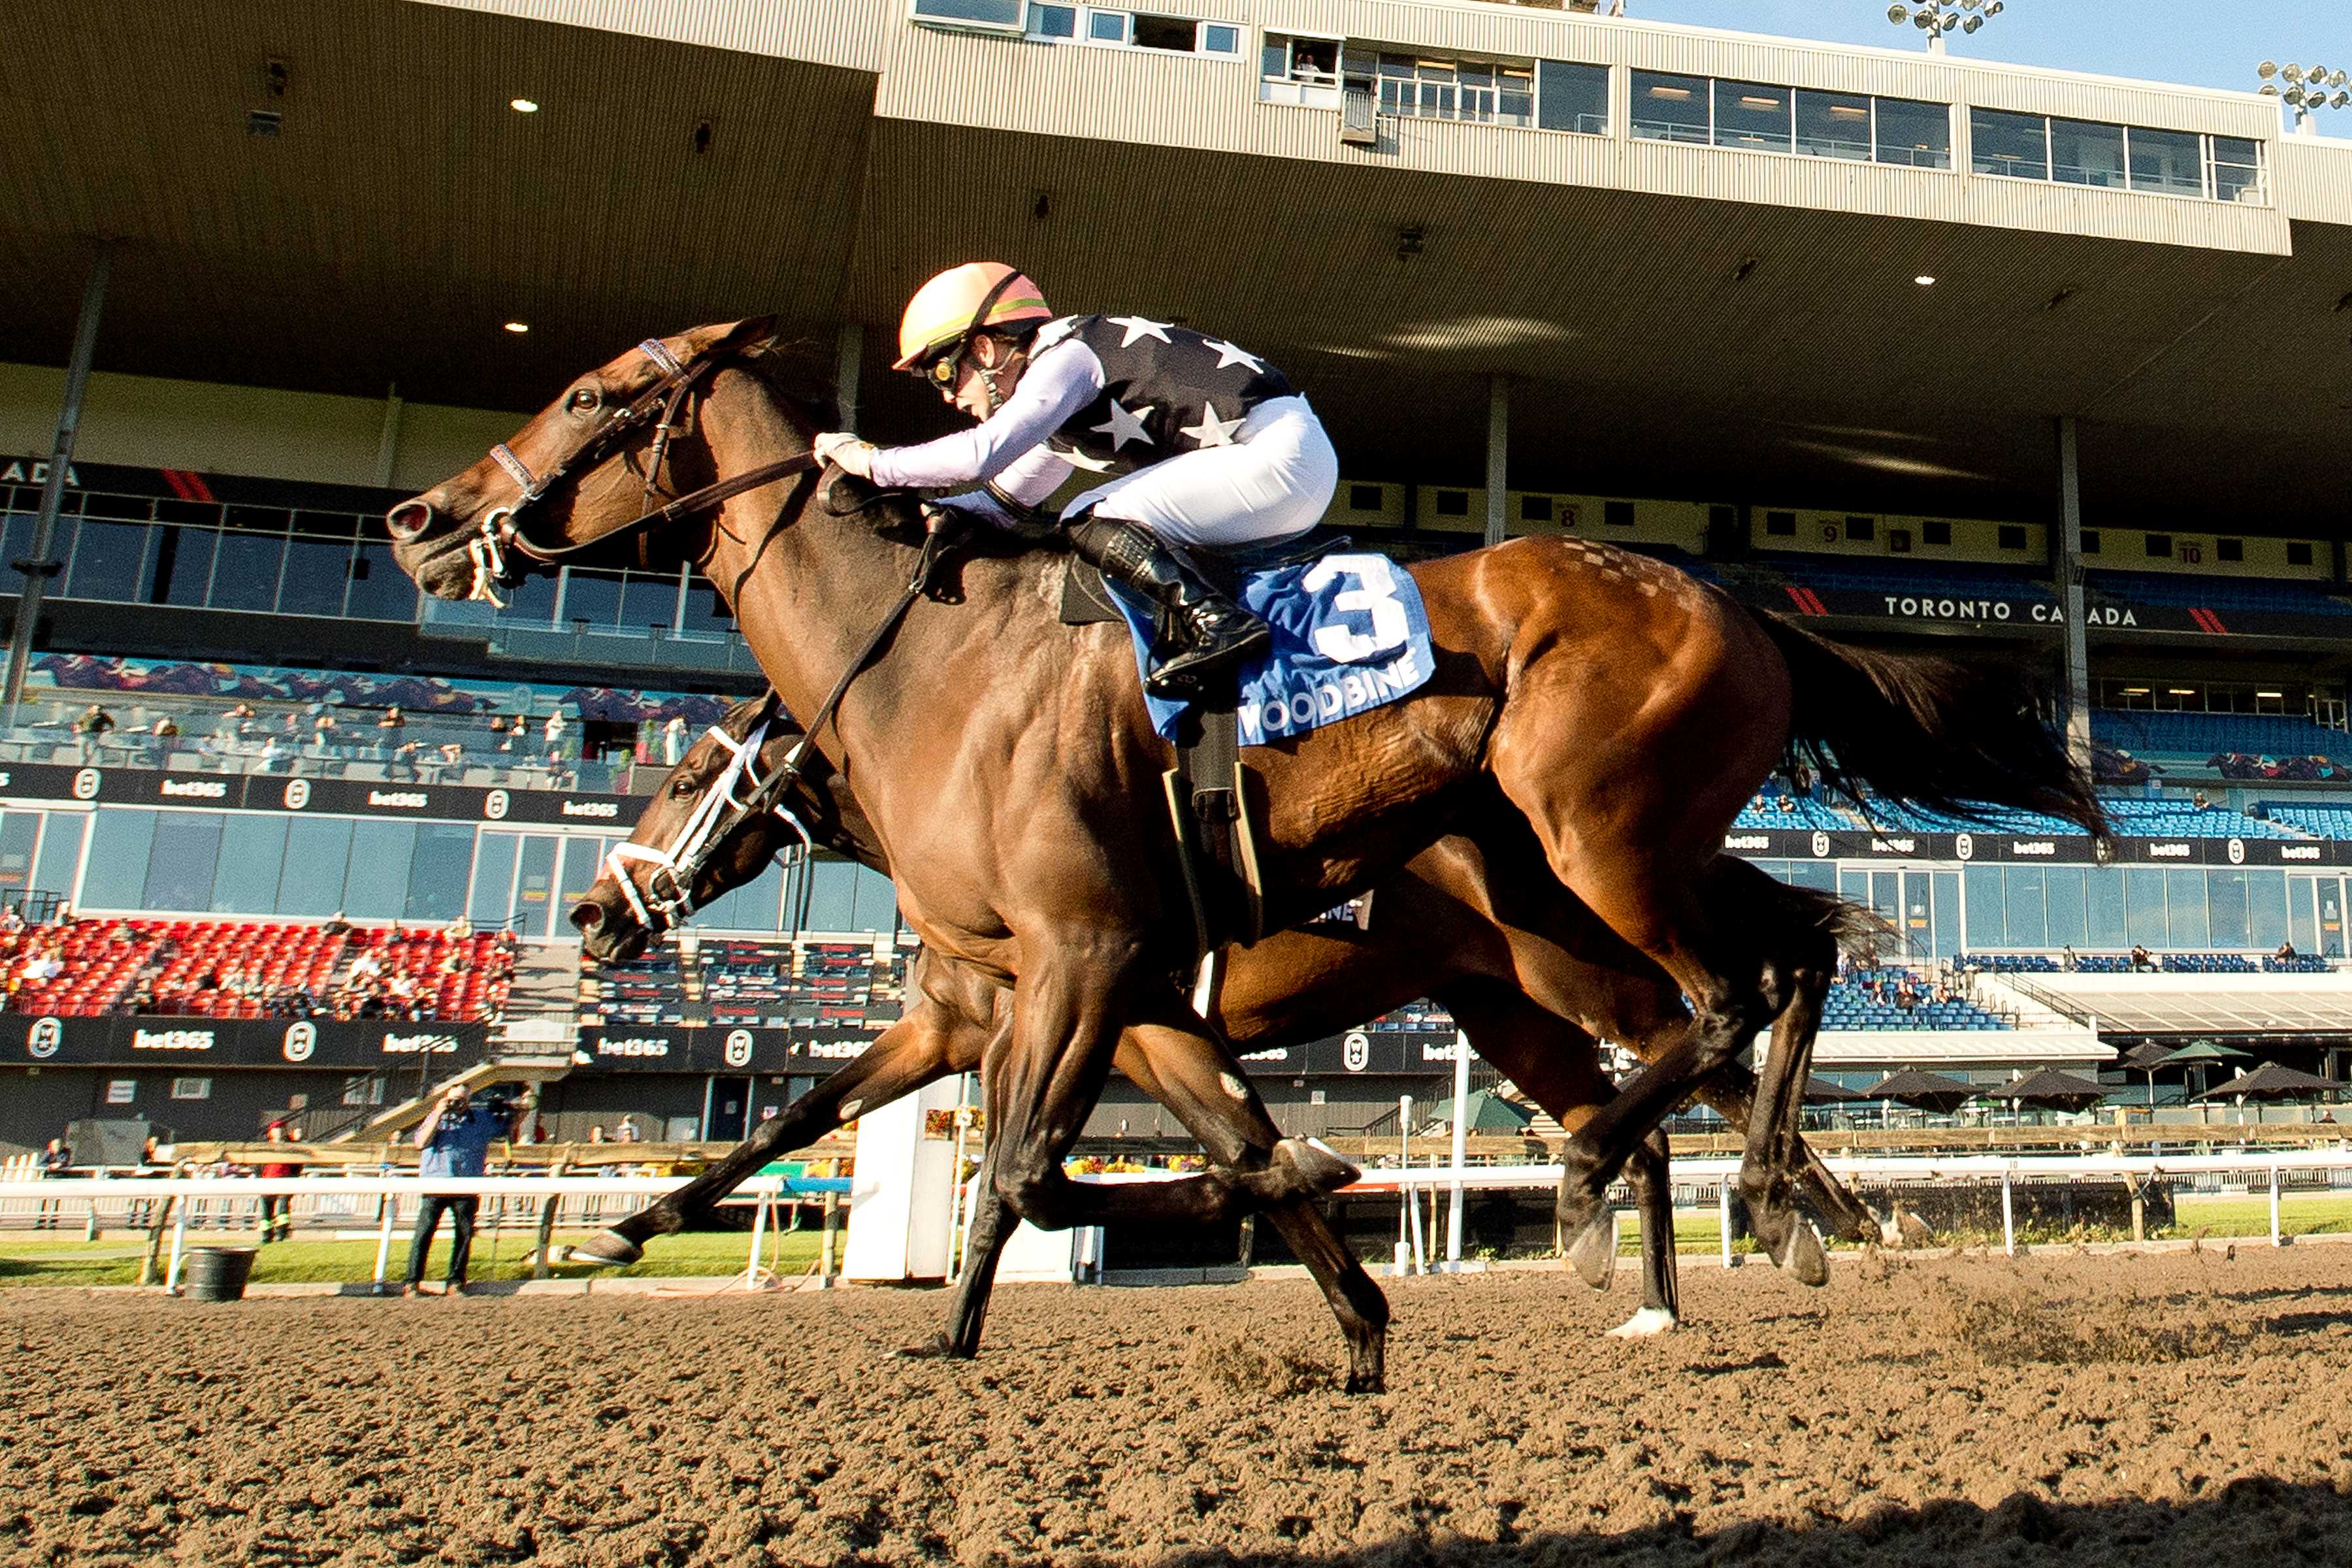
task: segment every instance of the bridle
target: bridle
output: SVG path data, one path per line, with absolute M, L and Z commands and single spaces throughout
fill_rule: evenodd
M 807 826 L 782 802 L 781 795 L 797 775 L 808 738 L 804 735 L 771 778 L 761 779 L 756 763 L 781 703 L 771 690 L 747 736 L 739 742 L 721 725 L 711 725 L 708 736 L 731 753 L 727 765 L 703 791 L 684 823 L 665 847 L 656 848 L 624 841 L 605 857 L 604 868 L 619 886 L 629 909 L 651 938 L 684 923 L 695 911 L 692 887 L 719 847 L 753 816 L 771 811 L 790 826 L 799 837 L 803 857 L 814 848 Z M 632 860 L 651 865 L 642 893 L 625 868 Z M 739 798 L 739 786 L 749 791 Z
M 535 473 L 506 442 L 494 446 L 488 455 L 521 488 L 518 498 L 486 513 L 466 548 L 474 576 L 467 597 L 505 608 L 498 590 L 519 585 L 522 574 L 509 553 L 538 566 L 552 566 L 611 542 L 714 508 L 739 494 L 819 467 L 812 453 L 761 466 L 655 506 L 673 439 L 689 427 L 682 419 L 700 384 L 725 361 L 726 353 L 715 349 L 682 362 L 658 339 L 647 339 L 636 347 L 665 373 L 647 390 L 596 426 L 543 472 Z M 539 545 L 522 531 L 525 511 L 578 468 L 603 460 L 615 443 L 655 420 L 656 437 L 645 468 L 641 514 L 586 538 L 559 545 Z

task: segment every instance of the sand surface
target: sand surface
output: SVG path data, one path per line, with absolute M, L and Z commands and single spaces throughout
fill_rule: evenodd
M 1013 1287 L 1001 1292 L 982 1360 L 952 1364 L 894 1357 L 938 1321 L 937 1293 L 870 1290 L 765 1297 L 269 1300 L 225 1305 L 22 1290 L 0 1296 L 0 1561 L 11 1563 L 1568 1563 L 2352 1564 L 2352 1247 L 2155 1257 L 1841 1260 L 1829 1288 L 1811 1293 L 1760 1268 L 1687 1273 L 1685 1331 L 1632 1346 L 1600 1336 L 1632 1309 L 1550 1273 L 1394 1282 L 1389 1393 L 1351 1398 L 1334 1391 L 1340 1344 L 1312 1287 L 1292 1282 L 1148 1290 Z

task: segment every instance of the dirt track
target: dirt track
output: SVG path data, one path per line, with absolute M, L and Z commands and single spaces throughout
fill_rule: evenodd
M 0 1563 L 1743 1563 L 2249 1564 L 2352 1561 L 2352 1247 L 2200 1256 L 1842 1264 L 1830 1289 L 1810 1294 L 1761 1269 L 1689 1271 L 1684 1297 L 1697 1328 L 1631 1348 L 1597 1336 L 1631 1309 L 1549 1274 L 1396 1283 L 1390 1394 L 1352 1400 L 1330 1390 L 1338 1337 L 1306 1284 L 1145 1291 L 1014 1288 L 1003 1292 L 978 1363 L 907 1363 L 887 1353 L 932 1326 L 940 1297 L 871 1291 L 759 1300 L 260 1300 L 222 1307 L 21 1291 L 0 1297 L 7 1407 L 0 1426 Z

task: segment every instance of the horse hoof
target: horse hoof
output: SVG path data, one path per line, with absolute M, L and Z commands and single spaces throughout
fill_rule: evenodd
M 1345 1382 L 1344 1392 L 1349 1394 L 1380 1394 L 1385 1392 L 1384 1375 L 1377 1372 L 1368 1373 L 1351 1373 Z
M 1662 1307 L 1643 1307 L 1623 1324 L 1606 1331 L 1609 1337 L 1627 1340 L 1646 1338 L 1670 1331 L 1678 1327 L 1678 1321 L 1673 1311 Z
M 956 1353 L 950 1337 L 943 1331 L 922 1342 L 900 1348 L 896 1353 L 898 1357 L 906 1359 L 954 1359 Z
M 1350 1185 L 1360 1178 L 1360 1170 L 1316 1139 L 1285 1138 L 1276 1144 L 1271 1158 L 1290 1167 L 1298 1181 L 1313 1194 L 1322 1194 Z
M 1570 1245 L 1565 1255 L 1568 1265 L 1589 1287 L 1599 1291 L 1607 1289 L 1615 1268 L 1617 1241 L 1614 1212 L 1604 1207 L 1591 1220 Z
M 1790 1273 L 1803 1285 L 1816 1288 L 1825 1285 L 1829 1278 L 1828 1258 L 1818 1233 L 1810 1222 L 1801 1217 L 1791 1224 L 1788 1240 L 1775 1258 L 1776 1265 Z
M 565 1249 L 560 1260 L 602 1266 L 623 1267 L 641 1261 L 645 1254 L 639 1245 L 615 1231 L 608 1230 L 586 1241 Z

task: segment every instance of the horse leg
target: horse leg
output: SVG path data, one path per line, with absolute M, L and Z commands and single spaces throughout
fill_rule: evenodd
M 871 1107 L 878 1107 L 950 1073 L 969 1069 L 982 1059 L 988 1029 L 928 995 L 862 1054 L 799 1097 L 700 1175 L 571 1250 L 573 1261 L 624 1266 L 643 1258 L 643 1244 L 656 1235 L 677 1233 L 779 1153 L 807 1145 Z
M 1794 1142 L 1793 1176 L 1800 1189 L 1830 1225 L 1832 1234 L 1855 1242 L 1885 1240 L 1885 1226 L 1800 1136 Z M 1752 1122 L 1756 1078 L 1747 1068 L 1735 1063 L 1723 1068 L 1696 1092 L 1696 1098 L 1734 1125 L 1747 1127 Z M 1781 1032 L 1790 1018 L 1786 1011 L 1775 1025 L 1773 1050 L 1782 1049 Z
M 1607 1331 L 1614 1338 L 1646 1338 L 1673 1329 L 1679 1325 L 1678 1287 L 1674 1235 L 1668 1137 L 1661 1127 L 1653 1130 L 1626 1162 L 1626 1173 L 1633 1188 L 1643 1237 L 1642 1305 L 1629 1321 Z
M 1809 1077 L 1811 1047 L 1832 973 L 1828 967 L 1801 965 L 1786 976 L 1785 995 L 1748 1123 L 1738 1184 L 1759 1244 L 1774 1262 L 1811 1287 L 1827 1283 L 1829 1264 L 1817 1232 L 1794 1205 L 1795 1160 L 1804 1086 Z

